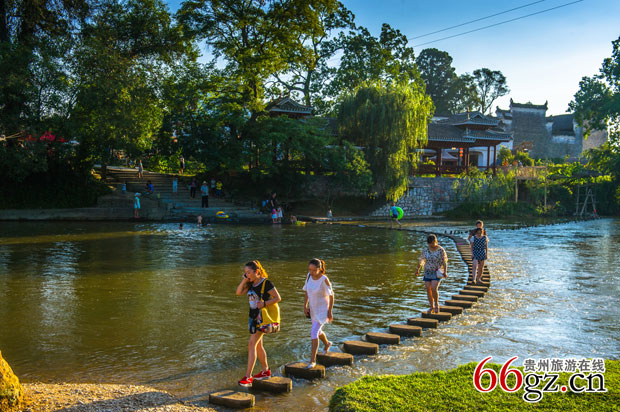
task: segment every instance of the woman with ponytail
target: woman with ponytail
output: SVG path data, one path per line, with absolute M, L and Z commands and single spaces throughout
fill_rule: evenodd
M 267 279 L 268 275 L 258 260 L 254 260 L 245 264 L 243 278 L 237 288 L 236 295 L 239 296 L 246 294 L 249 298 L 250 307 L 248 328 L 251 335 L 248 344 L 248 362 L 245 376 L 238 382 L 240 386 L 251 387 L 254 379 L 261 380 L 271 377 L 271 372 L 268 365 L 266 352 L 263 346 L 262 338 L 265 333 L 277 332 L 280 326 L 278 322 L 263 324 L 261 309 L 271 305 L 276 304 L 281 301 L 280 296 L 272 282 Z M 262 368 L 260 374 L 252 375 L 257 356 Z
M 308 273 L 304 287 L 305 294 L 304 311 L 306 316 L 311 318 L 312 322 L 311 336 L 312 344 L 310 361 L 307 368 L 312 368 L 316 366 L 316 359 L 319 343 L 319 339 L 323 342 L 324 348 L 324 353 L 328 352 L 332 344 L 327 338 L 322 329 L 325 323 L 331 322 L 333 319 L 332 311 L 334 302 L 334 294 L 329 279 L 325 275 L 326 269 L 324 261 L 316 258 L 309 261 Z

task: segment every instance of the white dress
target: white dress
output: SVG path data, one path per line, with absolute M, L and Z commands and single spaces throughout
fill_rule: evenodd
M 313 322 L 317 322 L 324 325 L 327 321 L 327 317 L 329 306 L 329 296 L 334 295 L 332 288 L 326 284 L 326 276 L 322 275 L 318 280 L 314 280 L 312 276 L 308 276 L 305 284 L 302 290 L 307 291 L 311 318 Z

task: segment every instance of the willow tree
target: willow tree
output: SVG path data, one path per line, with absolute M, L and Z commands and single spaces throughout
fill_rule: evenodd
M 403 195 L 407 188 L 407 182 L 410 169 L 419 159 L 417 150 L 427 143 L 427 126 L 434 109 L 432 101 L 424 90 L 424 86 L 418 82 L 407 83 L 401 82 L 388 85 L 369 84 L 359 87 L 356 92 L 344 98 L 340 106 L 338 115 L 341 135 L 355 143 L 365 148 L 366 157 L 370 165 L 376 185 L 385 194 L 387 199 L 397 199 Z

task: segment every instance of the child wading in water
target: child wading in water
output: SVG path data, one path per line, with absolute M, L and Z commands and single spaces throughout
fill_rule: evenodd
M 308 273 L 304 287 L 305 294 L 304 311 L 306 316 L 311 318 L 312 322 L 311 335 L 312 343 L 311 358 L 307 368 L 312 368 L 316 366 L 316 358 L 320 339 L 324 345 L 324 353 L 328 352 L 332 344 L 327 338 L 322 329 L 325 323 L 331 322 L 333 319 L 332 311 L 334 302 L 334 294 L 329 280 L 325 274 L 325 264 L 323 260 L 314 258 L 309 262 Z
M 248 330 L 251 335 L 248 344 L 248 361 L 246 374 L 237 384 L 246 387 L 251 387 L 254 379 L 260 380 L 270 378 L 271 374 L 267 361 L 267 355 L 263 345 L 263 337 L 265 333 L 273 333 L 278 331 L 280 326 L 279 323 L 272 323 L 266 324 L 263 322 L 261 309 L 270 305 L 274 305 L 281 301 L 280 295 L 271 281 L 267 279 L 268 275 L 258 260 L 246 263 L 243 277 L 236 290 L 236 296 L 247 294 L 250 304 Z M 260 374 L 252 375 L 257 356 L 262 368 Z

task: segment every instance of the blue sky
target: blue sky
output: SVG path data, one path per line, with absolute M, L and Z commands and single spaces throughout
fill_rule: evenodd
M 575 4 L 530 17 L 458 37 L 414 48 L 416 55 L 425 47 L 434 47 L 448 52 L 454 59 L 453 64 L 459 74 L 483 67 L 501 71 L 507 78 L 510 94 L 496 102 L 503 108 L 507 108 L 511 97 L 517 102 L 549 103 L 548 115 L 564 113 L 578 86 L 581 76 L 597 74 L 604 58 L 611 56 L 611 42 L 620 36 L 620 0 L 585 0 Z M 410 38 L 537 1 L 535 0 L 502 1 L 498 0 L 340 0 L 355 14 L 357 24 L 367 27 L 375 35 L 379 34 L 382 23 L 388 23 Z M 537 4 L 489 19 L 426 37 L 409 40 L 411 46 L 565 4 L 575 0 L 544 0 Z M 180 0 L 168 0 L 172 12 L 178 7 Z

